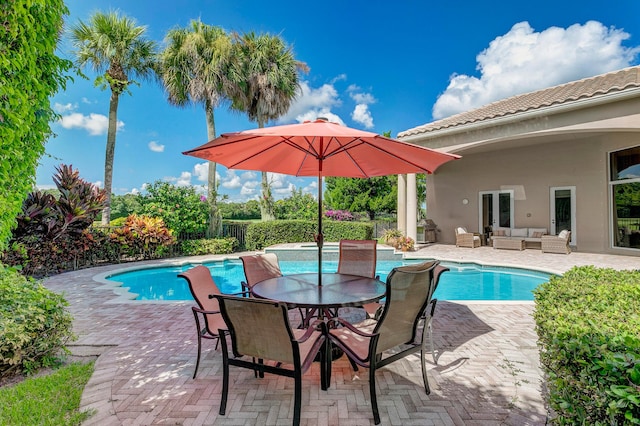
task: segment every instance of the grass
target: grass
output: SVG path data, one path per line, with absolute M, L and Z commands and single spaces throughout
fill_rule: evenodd
M 91 416 L 92 412 L 79 412 L 79 408 L 82 392 L 94 369 L 94 362 L 89 363 L 72 363 L 55 370 L 47 375 L 29 378 L 13 386 L 0 388 L 0 425 L 53 425 L 57 426 L 68 425 L 78 425 Z

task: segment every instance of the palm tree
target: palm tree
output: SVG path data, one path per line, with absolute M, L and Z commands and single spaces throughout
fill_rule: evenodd
M 167 46 L 160 56 L 160 73 L 164 87 L 168 94 L 169 102 L 177 106 L 186 106 L 190 104 L 200 104 L 204 107 L 209 141 L 216 137 L 214 109 L 224 97 L 227 82 L 228 60 L 231 48 L 231 40 L 225 31 L 218 27 L 207 25 L 198 20 L 193 20 L 187 28 L 178 28 L 170 30 L 165 38 Z M 216 163 L 210 161 L 208 172 L 208 199 L 210 204 L 209 231 L 211 235 L 220 235 L 222 225 L 221 216 L 217 206 L 217 196 Z
M 102 216 L 102 225 L 108 225 L 110 220 L 110 208 L 113 170 L 117 125 L 117 112 L 120 95 L 129 89 L 130 85 L 137 82 L 130 77 L 149 79 L 154 75 L 157 52 L 156 42 L 145 39 L 146 27 L 137 25 L 134 20 L 115 12 L 104 13 L 98 12 L 91 16 L 88 23 L 80 21 L 71 28 L 71 39 L 75 49 L 76 63 L 80 68 L 89 66 L 99 74 L 95 82 L 103 88 L 109 87 L 111 91 L 109 110 L 105 165 L 104 189 L 106 193 L 105 207 Z
M 231 76 L 236 84 L 231 88 L 232 108 L 247 113 L 249 119 L 258 123 L 259 128 L 263 128 L 267 121 L 276 119 L 285 114 L 299 91 L 299 82 L 298 71 L 307 72 L 308 68 L 306 64 L 295 59 L 292 49 L 284 41 L 281 37 L 267 34 L 256 35 L 253 31 L 242 35 L 234 33 L 234 46 L 232 71 Z M 261 216 L 263 221 L 274 219 L 274 203 L 266 172 L 262 172 Z

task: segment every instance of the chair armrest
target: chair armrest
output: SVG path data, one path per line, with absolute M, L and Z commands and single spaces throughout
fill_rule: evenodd
M 377 333 L 375 334 L 366 333 L 352 325 L 351 323 L 341 318 L 337 317 L 330 320 L 329 322 L 336 322 L 353 332 L 361 336 L 366 337 L 373 337 L 377 335 Z
M 229 293 L 225 293 L 225 295 L 229 295 L 233 296 L 240 295 L 251 295 L 251 291 L 241 291 L 243 292 Z M 207 298 L 212 299 L 217 295 L 211 294 L 207 296 L 209 297 Z
M 326 336 L 326 323 L 321 320 L 316 320 L 308 327 L 303 335 L 299 338 L 297 340 L 298 343 L 303 343 L 311 337 L 315 332 L 319 331 Z
M 192 308 L 193 312 L 196 312 L 204 314 L 220 314 L 220 311 L 209 311 L 201 309 L 197 307 L 193 307 L 192 305 Z

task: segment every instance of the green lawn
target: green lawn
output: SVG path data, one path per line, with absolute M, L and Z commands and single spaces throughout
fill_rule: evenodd
M 30 378 L 13 386 L 0 388 L 0 425 L 53 425 L 57 426 L 68 425 L 78 425 L 91 416 L 91 412 L 79 412 L 79 406 L 83 390 L 93 372 L 94 362 L 89 363 L 75 363 L 64 366 L 47 375 Z

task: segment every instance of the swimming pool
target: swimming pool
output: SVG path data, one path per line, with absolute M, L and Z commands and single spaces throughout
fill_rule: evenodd
M 540 284 L 549 280 L 550 274 L 536 271 L 515 268 L 484 266 L 472 263 L 459 263 L 441 262 L 451 270 L 442 275 L 434 297 L 443 300 L 470 300 L 529 301 L 533 300 L 533 290 Z M 186 280 L 177 277 L 178 273 L 191 268 L 193 263 L 179 266 L 166 266 L 140 269 L 109 275 L 105 278 L 111 281 L 119 282 L 131 292 L 137 295 L 136 300 L 193 300 Z M 241 291 L 240 282 L 245 279 L 241 260 L 224 260 L 204 263 L 210 270 L 215 281 L 222 293 L 235 293 Z M 317 261 L 279 261 L 283 274 L 310 272 L 317 272 Z M 419 263 L 426 259 L 419 260 L 378 261 L 376 271 L 382 281 L 386 280 L 387 274 L 396 266 Z M 323 272 L 336 272 L 338 261 L 333 262 L 323 262 Z

